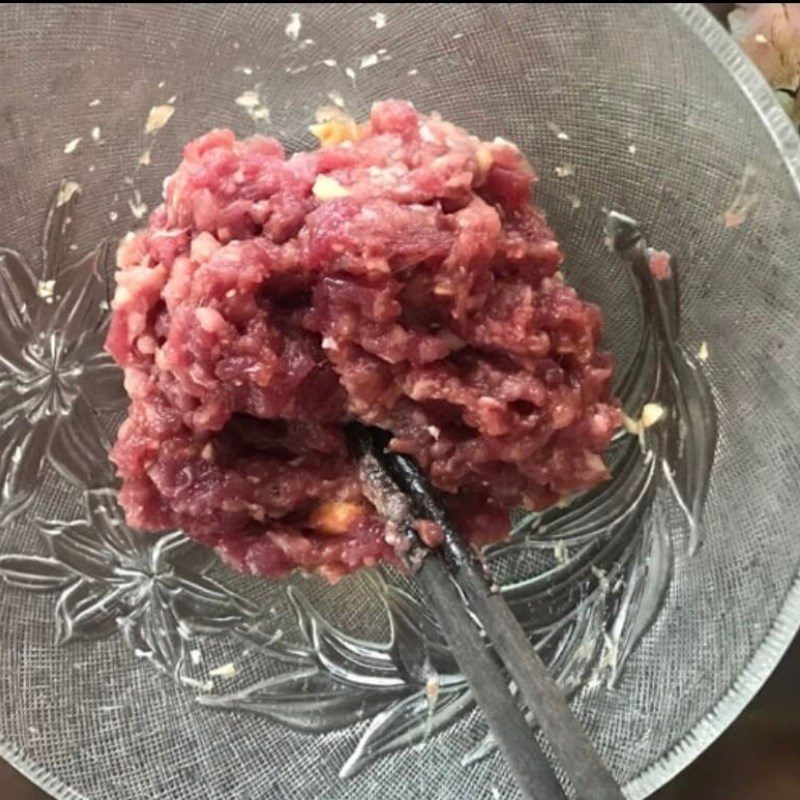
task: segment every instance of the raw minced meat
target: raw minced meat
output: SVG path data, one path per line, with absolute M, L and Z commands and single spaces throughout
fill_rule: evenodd
M 542 508 L 607 478 L 602 455 L 619 423 L 619 410 L 609 394 L 612 359 L 600 350 L 601 313 L 561 280 L 562 253 L 540 210 L 531 203 L 532 171 L 516 147 L 500 138 L 486 143 L 438 117 L 420 115 L 408 102 L 377 102 L 363 127 L 335 119 L 314 128 L 324 146 L 288 157 L 277 140 L 259 137 L 238 141 L 230 130 L 215 130 L 186 145 L 181 166 L 165 183 L 165 202 L 151 214 L 147 227 L 121 242 L 108 350 L 123 368 L 131 405 L 112 454 L 122 481 L 120 500 L 132 525 L 149 530 L 179 527 L 246 572 L 276 576 L 298 567 L 334 578 L 359 567 L 397 558 L 386 538 L 388 524 L 364 496 L 357 463 L 347 448 L 342 426 L 353 418 L 392 432 L 392 449 L 413 456 L 440 490 L 469 540 L 479 544 L 505 536 L 511 507 Z

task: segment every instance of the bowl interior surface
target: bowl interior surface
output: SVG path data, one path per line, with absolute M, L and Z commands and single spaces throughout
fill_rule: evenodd
M 318 107 L 340 101 L 355 118 L 384 96 L 406 98 L 487 138 L 500 135 L 519 144 L 541 177 L 535 193 L 567 251 L 567 279 L 605 310 L 608 345 L 623 365 L 632 355 L 641 324 L 624 263 L 604 247 L 604 209 L 616 209 L 641 221 L 653 245 L 669 251 L 681 266 L 682 343 L 693 353 L 707 342 L 706 370 L 721 422 L 701 550 L 689 558 L 683 529 L 675 524 L 673 573 L 662 610 L 616 683 L 584 686 L 574 702 L 600 750 L 632 798 L 650 794 L 721 732 L 766 678 L 800 622 L 797 474 L 800 469 L 800 312 L 798 142 L 759 78 L 702 8 L 675 6 L 504 4 L 52 5 L 0 7 L 0 60 L 5 78 L 0 121 L 0 242 L 5 291 L 0 333 L 0 410 L 4 491 L 26 510 L 1 524 L 0 553 L 40 557 L 19 567 L 48 577 L 27 580 L 48 596 L 0 585 L 0 751 L 61 798 L 366 797 L 379 790 L 387 798 L 519 796 L 498 753 L 460 765 L 486 732 L 476 712 L 457 714 L 421 748 L 398 748 L 347 779 L 336 775 L 371 721 L 317 734 L 287 729 L 271 717 L 205 708 L 194 700 L 201 687 L 176 687 L 149 663 L 191 651 L 182 638 L 162 640 L 130 610 L 105 616 L 87 580 L 64 600 L 70 578 L 53 557 L 46 521 L 103 520 L 109 502 L 102 450 L 84 443 L 100 431 L 70 402 L 60 420 L 75 436 L 58 445 L 92 468 L 68 480 L 50 439 L 32 440 L 25 492 L 7 478 L 38 428 L 29 405 L 14 406 L 11 387 L 36 323 L 27 322 L 12 287 L 34 281 L 40 298 L 101 242 L 138 225 L 139 204 L 158 205 L 163 177 L 175 169 L 183 144 L 213 126 L 274 135 L 291 150 L 314 146 L 307 129 Z M 368 575 L 330 587 L 296 576 L 287 581 L 338 627 L 363 640 L 378 641 L 388 633 Z M 269 634 L 298 625 L 284 582 L 253 581 L 211 563 L 202 573 L 273 617 Z M 58 321 L 75 345 L 92 313 L 73 298 L 77 318 Z M 143 133 L 150 109 L 167 103 L 176 109 L 162 129 Z M 216 667 L 225 656 L 224 645 L 212 635 L 203 662 Z M 248 89 L 258 93 L 260 115 L 235 101 Z M 120 414 L 103 411 L 100 422 L 110 437 Z M 134 658 L 138 635 L 152 657 Z M 67 186 L 69 221 L 57 212 Z

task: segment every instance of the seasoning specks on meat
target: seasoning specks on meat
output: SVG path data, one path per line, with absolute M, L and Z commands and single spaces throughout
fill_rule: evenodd
M 559 244 L 530 197 L 534 175 L 516 147 L 503 139 L 485 143 L 442 119 L 420 115 L 408 102 L 388 101 L 375 104 L 369 120 L 321 149 L 287 158 L 279 142 L 262 136 L 240 141 L 228 130 L 215 130 L 186 145 L 183 162 L 165 184 L 165 202 L 152 212 L 147 227 L 122 241 L 108 348 L 123 369 L 131 406 L 112 454 L 123 482 L 120 498 L 131 524 L 150 530 L 178 526 L 242 571 L 275 576 L 297 567 L 335 579 L 352 570 L 397 557 L 385 537 L 387 524 L 365 496 L 358 467 L 346 448 L 342 425 L 355 418 L 391 431 L 393 450 L 413 455 L 447 499 L 466 535 L 477 545 L 505 535 L 512 506 L 543 507 L 596 484 L 608 475 L 602 457 L 621 416 L 609 393 L 611 358 L 600 350 L 601 313 L 562 281 Z

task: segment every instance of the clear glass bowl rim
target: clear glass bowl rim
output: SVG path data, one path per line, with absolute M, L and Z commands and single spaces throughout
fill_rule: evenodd
M 660 758 L 623 787 L 624 794 L 632 800 L 648 797 L 662 787 L 697 758 L 731 725 L 768 679 L 800 630 L 800 570 L 795 577 L 769 629 L 732 685 L 715 705 Z M 778 104 L 770 87 L 728 33 L 703 5 L 692 3 L 671 3 L 667 6 L 685 25 L 688 33 L 705 45 L 736 83 L 762 121 L 773 141 L 798 195 L 800 197 L 800 136 L 783 110 Z M 0 741 L 0 755 L 29 780 L 58 800 L 87 800 L 86 796 L 76 791 L 50 772 L 47 767 L 28 757 L 19 747 Z

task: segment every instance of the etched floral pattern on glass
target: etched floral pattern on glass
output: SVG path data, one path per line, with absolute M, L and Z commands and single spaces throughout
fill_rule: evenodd
M 124 402 L 120 373 L 102 349 L 107 316 L 107 280 L 108 264 L 113 248 L 104 242 L 83 257 L 75 257 L 69 246 L 69 230 L 81 190 L 75 181 L 63 180 L 48 211 L 42 237 L 40 268 L 35 269 L 23 255 L 8 247 L 0 247 L 0 523 L 9 521 L 29 505 L 48 461 L 68 480 L 84 487 L 108 484 L 112 478 L 106 456 L 106 441 L 94 411 L 112 409 Z
M 193 691 L 204 706 L 255 713 L 303 732 L 324 732 L 370 721 L 339 770 L 343 778 L 354 774 L 385 753 L 419 743 L 475 706 L 436 623 L 405 578 L 387 567 L 347 579 L 368 582 L 370 605 L 381 610 L 388 632 L 386 641 L 366 641 L 342 630 L 291 583 L 285 590 L 296 620 L 291 630 L 279 628 L 269 612 L 234 589 L 235 576 L 218 569 L 219 580 L 208 576 L 216 561 L 213 552 L 196 546 L 178 530 L 148 535 L 129 529 L 116 500 L 107 440 L 95 412 L 114 409 L 124 402 L 120 372 L 101 349 L 108 320 L 108 285 L 112 246 L 104 242 L 83 257 L 75 257 L 68 233 L 80 194 L 78 183 L 62 180 L 47 214 L 38 269 L 12 248 L 0 248 L 0 524 L 15 518 L 31 503 L 48 462 L 83 497 L 83 514 L 74 519 L 38 519 L 35 524 L 47 555 L 19 553 L 0 555 L 0 576 L 11 589 L 44 593 L 54 597 L 55 643 L 119 635 L 131 651 Z M 519 517 L 509 541 L 489 547 L 483 554 L 504 596 L 565 693 L 617 679 L 630 652 L 655 618 L 670 579 L 673 557 L 668 515 L 684 514 L 691 550 L 699 543 L 696 523 L 707 489 L 716 431 L 713 404 L 699 364 L 679 346 L 677 273 L 658 281 L 648 267 L 651 252 L 633 220 L 610 214 L 609 238 L 630 262 L 645 320 L 635 358 L 620 371 L 616 386 L 636 436 L 621 431 L 610 450 L 613 478 L 600 488 L 575 498 L 570 506 Z M 663 407 L 663 418 L 651 429 L 635 421 L 646 402 Z M 463 761 L 469 763 L 492 753 L 495 745 L 488 731 Z M 222 664 L 211 669 L 201 660 L 202 644 L 212 640 Z M 237 663 L 256 666 L 239 672 Z

